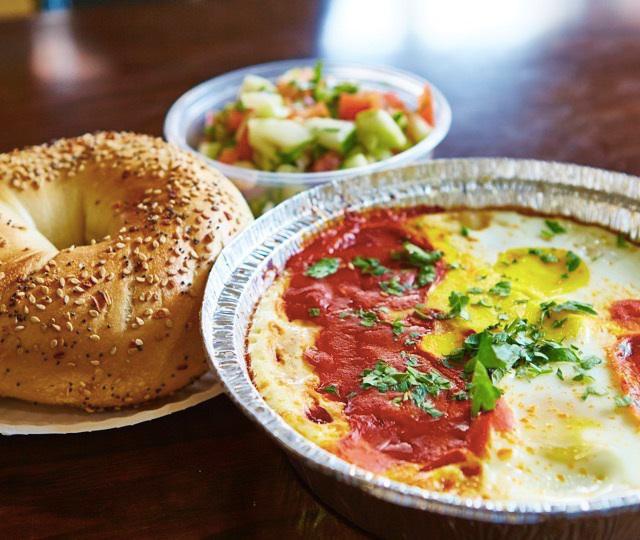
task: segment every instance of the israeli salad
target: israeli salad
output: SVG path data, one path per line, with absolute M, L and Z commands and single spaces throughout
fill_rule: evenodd
M 365 89 L 351 82 L 331 83 L 324 74 L 322 62 L 312 67 L 294 68 L 282 74 L 275 83 L 260 76 L 250 75 L 245 77 L 236 100 L 226 105 L 222 110 L 209 112 L 205 122 L 203 140 L 199 146 L 199 151 L 209 157 L 224 163 L 249 168 L 282 173 L 301 172 L 320 172 L 362 166 L 388 158 L 413 146 L 429 135 L 434 125 L 434 108 L 430 86 L 426 86 L 419 100 L 417 110 L 411 110 L 398 94 Z

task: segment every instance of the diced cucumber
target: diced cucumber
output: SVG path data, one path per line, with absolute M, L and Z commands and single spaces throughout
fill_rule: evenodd
M 240 89 L 240 95 L 250 92 L 275 92 L 276 88 L 274 84 L 269 80 L 259 76 L 255 75 L 249 74 L 244 79 Z
M 355 131 L 355 124 L 350 121 L 341 120 L 329 118 L 310 118 L 305 123 L 317 140 L 320 145 L 328 149 L 334 150 L 343 155 L 350 150 L 354 143 Z
M 301 170 L 297 167 L 293 165 L 284 163 L 286 164 L 279 165 L 276 170 L 276 172 L 287 173 L 292 173 L 301 172 Z
M 380 109 L 371 109 L 360 112 L 356 116 L 356 127 L 359 140 L 367 149 L 370 152 L 376 149 L 401 149 L 407 144 L 407 140 L 402 130 L 396 123 L 388 112 Z
M 215 142 L 203 142 L 199 144 L 198 149 L 199 152 L 212 159 L 216 159 L 222 147 L 221 143 Z
M 246 92 L 241 95 L 241 102 L 244 107 L 255 111 L 256 116 L 265 118 L 274 117 L 283 118 L 287 116 L 289 112 L 287 107 L 284 106 L 283 100 L 281 94 L 266 92 Z
M 364 154 L 358 153 L 347 158 L 343 163 L 342 168 L 352 168 L 366 166 L 369 162 Z
M 408 121 L 407 132 L 412 141 L 416 143 L 426 138 L 431 133 L 432 127 L 423 117 L 416 113 L 410 113 L 408 116 Z
M 383 148 L 375 148 L 370 154 L 370 161 L 381 161 L 388 158 L 392 157 L 393 153 L 389 149 Z
M 260 168 L 270 170 L 280 164 L 282 160 L 279 156 L 283 153 L 293 152 L 309 144 L 313 138 L 309 129 L 300 123 L 293 120 L 270 118 L 255 118 L 248 121 L 249 139 L 249 144 L 256 152 L 256 162 Z
M 233 164 L 234 166 L 243 168 L 248 169 L 255 169 L 255 165 L 251 162 L 249 161 L 241 160 L 234 163 Z

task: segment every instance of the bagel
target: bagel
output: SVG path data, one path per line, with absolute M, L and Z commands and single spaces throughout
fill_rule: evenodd
M 208 370 L 197 323 L 206 278 L 214 259 L 229 239 L 252 219 L 248 205 L 230 181 L 193 156 L 157 138 L 129 133 L 99 132 L 0 155 L 0 395 L 45 404 L 77 406 L 88 410 L 134 405 L 177 391 Z

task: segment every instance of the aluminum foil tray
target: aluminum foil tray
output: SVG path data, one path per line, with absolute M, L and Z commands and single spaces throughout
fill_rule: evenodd
M 463 207 L 473 208 L 502 207 L 529 209 L 541 213 L 565 216 L 628 234 L 632 240 L 640 235 L 640 178 L 576 165 L 537 161 L 487 158 L 441 160 L 330 183 L 300 194 L 275 208 L 246 229 L 220 254 L 209 278 L 202 310 L 202 332 L 210 360 L 228 395 L 289 454 L 297 470 L 314 491 L 335 509 L 364 528 L 379 535 L 398 538 L 427 535 L 431 538 L 549 538 L 640 538 L 640 493 L 624 496 L 609 496 L 581 502 L 498 502 L 437 493 L 387 479 L 353 465 L 314 445 L 291 427 L 264 402 L 248 375 L 245 356 L 245 337 L 257 301 L 285 265 L 290 256 L 300 250 L 304 239 L 347 212 L 376 207 L 392 207 L 425 204 L 446 208 Z

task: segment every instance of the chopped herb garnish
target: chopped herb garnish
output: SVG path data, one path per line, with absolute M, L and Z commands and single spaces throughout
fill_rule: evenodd
M 628 395 L 619 395 L 614 398 L 614 402 L 616 407 L 626 407 L 630 406 L 633 402 L 632 398 Z
M 539 248 L 529 248 L 529 254 L 535 255 L 539 257 L 542 262 L 547 263 L 555 263 L 559 261 L 558 257 L 554 254 L 550 252 L 546 252 Z
M 360 325 L 369 328 L 373 327 L 378 323 L 378 318 L 375 312 L 361 309 L 358 309 L 357 315 L 360 319 Z
M 508 281 L 500 281 L 493 286 L 489 289 L 489 293 L 496 296 L 507 297 L 511 292 L 511 283 Z
M 567 232 L 565 228 L 558 222 L 553 220 L 545 219 L 544 222 L 547 228 L 542 230 L 541 235 L 544 239 L 550 239 L 554 236 L 558 234 L 562 234 Z
M 579 266 L 582 260 L 573 252 L 569 251 L 566 256 L 566 265 L 568 272 L 572 272 L 576 270 Z
M 448 298 L 450 308 L 448 314 L 449 317 L 452 318 L 459 317 L 465 320 L 469 320 L 469 315 L 465 308 L 469 302 L 469 296 L 457 292 L 452 290 Z
M 312 317 L 316 317 L 320 316 L 321 310 L 320 312 L 320 308 L 316 307 L 312 307 L 308 309 L 309 316 Z
M 469 394 L 465 391 L 461 391 L 457 392 L 452 395 L 452 399 L 456 401 L 464 401 L 468 399 L 469 399 Z
M 403 261 L 407 264 L 418 269 L 418 273 L 416 279 L 416 286 L 422 287 L 432 283 L 436 278 L 436 273 L 435 266 L 436 262 L 442 258 L 442 253 L 439 251 L 433 251 L 429 252 L 410 242 L 406 241 L 403 244 L 403 251 L 399 253 L 395 253 L 394 257 Z
M 380 263 L 379 259 L 366 257 L 357 256 L 351 261 L 354 267 L 358 268 L 364 274 L 379 276 L 389 271 L 388 269 Z
M 338 317 L 341 319 L 344 319 L 350 316 L 351 314 L 351 312 L 349 311 L 340 311 L 342 312 L 338 313 Z
M 619 232 L 616 238 L 616 246 L 619 248 L 623 249 L 627 248 L 629 244 L 624 234 L 620 233 Z
M 548 301 L 540 304 L 541 313 L 540 318 L 541 322 L 548 316 L 553 313 L 571 312 L 578 313 L 584 313 L 592 315 L 597 315 L 597 313 L 591 304 L 575 301 L 566 301 L 559 304 L 554 301 Z M 564 324 L 564 318 L 563 322 L 555 321 L 552 327 L 557 328 Z
M 362 380 L 361 385 L 363 389 L 375 389 L 382 393 L 390 392 L 400 392 L 402 396 L 395 397 L 396 403 L 409 400 L 422 410 L 435 418 L 442 416 L 442 412 L 437 409 L 430 398 L 438 396 L 440 392 L 451 388 L 451 382 L 436 371 L 423 372 L 415 368 L 415 360 L 413 356 L 409 356 L 406 362 L 406 371 L 400 371 L 386 362 L 378 361 L 373 369 L 365 369 L 361 375 Z
M 585 390 L 581 397 L 583 401 L 587 400 L 589 396 L 596 396 L 601 397 L 606 395 L 606 392 L 600 392 L 594 389 L 594 388 L 590 386 L 585 389 Z
M 516 375 L 529 378 L 552 372 L 550 364 L 556 362 L 566 362 L 573 363 L 578 373 L 572 380 L 589 382 L 590 377 L 583 372 L 602 362 L 597 357 L 585 356 L 577 347 L 564 345 L 563 343 L 545 338 L 541 327 L 518 318 L 506 324 L 503 328 L 493 325 L 478 333 L 472 334 L 465 339 L 463 346 L 445 358 L 456 362 L 467 360 L 464 370 L 471 378 L 471 387 L 470 394 L 473 402 L 475 396 L 476 411 L 490 411 L 500 393 L 498 389 L 491 390 L 489 383 L 493 386 L 508 372 L 515 369 Z M 481 363 L 485 371 L 477 366 Z
M 335 395 L 338 395 L 338 391 L 336 386 L 334 385 L 328 385 L 323 388 L 323 392 Z
M 556 371 L 556 375 L 560 380 L 564 381 L 564 375 L 561 369 L 559 367 Z
M 464 237 L 469 237 L 469 230 L 465 225 L 461 226 L 460 234 Z
M 477 416 L 480 411 L 489 411 L 494 409 L 501 394 L 501 391 L 493 383 L 483 362 L 477 361 L 473 370 L 470 388 L 471 396 L 471 412 L 472 416 Z
M 396 275 L 389 280 L 379 282 L 380 289 L 387 294 L 397 296 L 401 296 L 404 292 L 406 290 L 406 286 L 400 283 L 399 279 Z
M 552 326 L 554 329 L 560 328 L 566 323 L 567 319 L 568 318 L 562 318 L 564 319 L 560 319 L 553 321 Z
M 479 300 L 479 301 L 472 304 L 474 306 L 489 308 L 490 308 L 493 306 L 484 299 Z
M 478 287 L 472 287 L 466 290 L 467 294 L 482 294 L 484 290 Z
M 340 258 L 322 258 L 306 269 L 305 275 L 318 279 L 324 278 L 337 272 L 340 265 Z
M 402 319 L 397 319 L 391 324 L 392 329 L 392 333 L 396 336 L 400 336 L 404 331 L 404 324 Z

